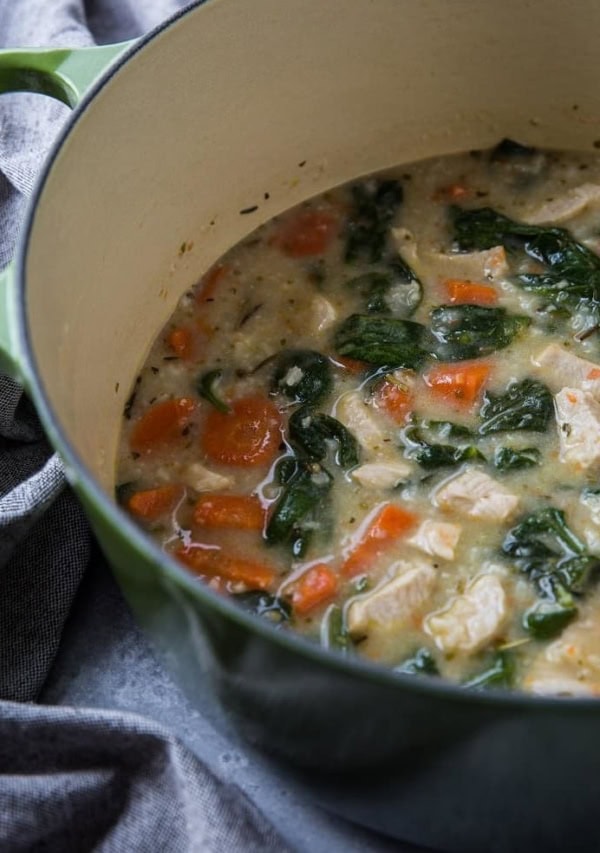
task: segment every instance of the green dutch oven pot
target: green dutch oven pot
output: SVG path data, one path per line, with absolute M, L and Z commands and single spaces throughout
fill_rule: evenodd
M 327 651 L 244 613 L 202 585 L 160 551 L 119 509 L 113 500 L 115 451 L 123 406 L 146 351 L 181 295 L 223 252 L 266 219 L 327 188 L 373 170 L 437 154 L 492 145 L 503 136 L 550 147 L 590 149 L 600 137 L 600 75 L 597 58 L 600 6 L 592 0 L 567 5 L 558 0 L 510 0 L 492 4 L 474 0 L 212 0 L 194 5 L 139 42 L 83 50 L 11 51 L 0 54 L 0 91 L 30 90 L 57 97 L 76 108 L 41 171 L 25 220 L 15 262 L 0 280 L 0 364 L 25 384 L 137 619 L 161 647 L 192 700 L 208 681 L 226 716 L 256 743 L 293 765 L 309 791 L 323 804 L 356 821 L 405 840 L 451 851 L 597 850 L 596 807 L 600 776 L 600 704 L 593 700 L 547 699 L 507 693 L 468 693 L 450 684 L 405 676 Z

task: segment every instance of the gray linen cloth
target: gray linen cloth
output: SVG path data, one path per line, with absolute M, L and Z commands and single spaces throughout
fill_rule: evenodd
M 90 556 L 90 535 L 82 510 L 66 485 L 61 463 L 49 446 L 28 399 L 13 381 L 0 375 L 0 701 L 0 776 L 0 851 L 201 851 L 205 853 L 236 851 L 282 851 L 287 847 L 237 787 L 221 782 L 163 727 L 140 717 L 120 713 L 36 706 L 32 704 L 42 687 L 56 653 L 64 624 Z M 186 4 L 173 0 L 0 0 L 0 47 L 77 46 L 123 40 L 141 34 Z M 68 112 L 65 107 L 40 96 L 20 94 L 0 96 L 0 269 L 11 259 L 26 198 L 34 184 L 36 170 Z

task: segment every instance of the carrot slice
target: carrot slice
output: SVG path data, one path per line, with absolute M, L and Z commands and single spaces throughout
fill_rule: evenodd
M 449 185 L 441 187 L 434 193 L 432 198 L 436 201 L 457 202 L 467 199 L 472 195 L 472 190 L 464 184 L 460 183 L 454 183 Z
M 377 408 L 385 411 L 388 416 L 398 423 L 404 423 L 412 408 L 413 402 L 413 396 L 410 390 L 388 380 L 384 380 L 377 388 L 374 397 L 374 403 Z
M 150 407 L 134 425 L 130 438 L 130 447 L 132 451 L 139 453 L 149 453 L 161 447 L 174 442 L 181 438 L 183 432 L 188 425 L 195 410 L 195 403 L 192 399 L 183 397 L 170 399 Z
M 265 511 L 256 497 L 241 495 L 202 494 L 196 504 L 193 513 L 193 519 L 196 525 L 213 528 L 226 528 L 244 530 L 262 530 L 265 518 Z
M 396 504 L 389 503 L 383 506 L 369 526 L 363 538 L 347 557 L 342 567 L 342 573 L 348 577 L 354 576 L 371 568 L 381 555 L 391 544 L 405 535 L 416 525 L 418 517 L 415 513 L 411 512 Z
M 270 462 L 274 457 L 281 441 L 281 417 L 275 406 L 265 397 L 247 397 L 236 400 L 231 404 L 229 413 L 223 413 L 212 409 L 206 419 L 201 439 L 202 447 L 206 455 L 213 461 L 234 466 L 249 467 Z
M 298 615 L 303 616 L 332 599 L 336 595 L 338 588 L 338 577 L 326 564 L 317 564 L 308 569 L 299 579 L 295 587 L 292 598 L 293 608 Z
M 183 486 L 176 484 L 167 485 L 134 493 L 129 499 L 127 503 L 127 507 L 132 514 L 137 517 L 144 520 L 155 520 L 173 509 L 177 502 L 183 494 Z
M 368 363 L 360 360 L 336 355 L 333 361 L 334 365 L 340 366 L 345 370 L 354 375 L 357 375 L 365 372 L 369 367 Z
M 443 281 L 448 293 L 450 302 L 456 304 L 492 305 L 497 303 L 498 299 L 498 293 L 495 288 L 483 284 L 475 283 L 458 279 L 448 279 Z
M 188 327 L 180 327 L 172 330 L 167 337 L 167 344 L 176 355 L 185 360 L 189 360 L 193 357 L 194 343 L 192 332 Z
M 221 550 L 204 548 L 198 545 L 192 545 L 178 549 L 175 553 L 176 558 L 198 575 L 207 578 L 220 578 L 234 582 L 241 582 L 253 589 L 266 589 L 274 583 L 277 576 L 275 570 L 269 565 L 222 552 Z
M 442 363 L 434 365 L 423 378 L 434 396 L 465 409 L 471 408 L 478 398 L 484 385 L 488 379 L 492 369 L 488 363 L 477 361 L 462 361 L 464 362 L 446 364 Z
M 282 224 L 281 229 L 273 240 L 273 244 L 279 247 L 286 255 L 295 258 L 314 256 L 323 254 L 337 234 L 339 227 L 339 219 L 328 211 L 306 209 L 299 212 Z
M 218 285 L 232 268 L 227 264 L 218 263 L 211 268 L 201 279 L 197 296 L 197 302 L 201 304 L 214 301 L 215 294 L 217 290 Z

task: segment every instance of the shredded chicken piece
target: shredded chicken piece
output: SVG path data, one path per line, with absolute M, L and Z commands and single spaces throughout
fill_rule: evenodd
M 486 573 L 478 576 L 470 583 L 463 594 L 452 597 L 445 607 L 432 613 L 426 617 L 424 624 L 425 629 L 433 638 L 437 646 L 445 653 L 453 653 L 458 652 L 471 654 L 485 647 L 498 635 L 506 621 L 508 613 L 505 591 L 500 577 L 495 573 Z
M 367 488 L 380 489 L 394 488 L 400 483 L 406 481 L 409 477 L 411 473 L 412 467 L 407 461 L 401 460 L 391 460 L 382 462 L 366 463 L 354 469 L 351 473 L 352 479 L 360 483 L 360 485 Z
M 600 365 L 577 356 L 558 344 L 552 343 L 532 357 L 532 362 L 543 380 L 554 393 L 564 387 L 578 388 L 589 391 L 596 397 L 600 397 Z
M 571 465 L 575 470 L 586 470 L 600 463 L 600 403 L 589 392 L 566 387 L 556 394 L 555 403 L 561 462 Z
M 510 492 L 490 476 L 477 469 L 467 469 L 462 473 L 443 484 L 434 494 L 434 503 L 443 509 L 457 512 L 463 515 L 488 521 L 503 521 L 513 514 L 519 503 L 518 497 Z
M 541 206 L 524 216 L 526 223 L 538 225 L 556 225 L 567 221 L 582 213 L 590 206 L 597 206 L 600 202 L 600 186 L 595 184 L 587 183 L 571 189 L 558 197 L 545 202 Z
M 361 393 L 352 391 L 342 396 L 336 407 L 336 416 L 353 434 L 366 452 L 381 453 L 386 449 L 386 434 L 373 410 L 363 399 Z
M 458 543 L 462 529 L 460 525 L 430 520 L 424 520 L 413 536 L 407 540 L 407 544 L 411 545 L 428 554 L 447 560 L 453 560 L 455 556 L 455 549 Z
M 348 610 L 348 631 L 355 636 L 364 636 L 372 629 L 398 630 L 420 611 L 433 592 L 436 581 L 436 572 L 429 563 L 421 559 L 410 561 L 400 560 L 394 566 L 396 573 L 392 580 L 388 580 L 371 592 L 352 601 Z

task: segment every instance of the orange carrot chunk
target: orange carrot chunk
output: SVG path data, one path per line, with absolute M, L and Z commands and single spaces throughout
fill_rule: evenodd
M 401 423 L 405 422 L 413 406 L 413 396 L 410 390 L 390 381 L 385 380 L 377 387 L 374 397 L 374 403 L 377 408 L 383 410 L 397 423 Z
M 211 302 L 214 300 L 218 285 L 231 269 L 229 265 L 218 263 L 211 268 L 201 279 L 197 295 L 197 302 L 201 304 L 207 302 Z
M 142 453 L 149 453 L 159 448 L 175 442 L 181 438 L 183 432 L 188 425 L 195 410 L 195 403 L 191 398 L 175 398 L 158 403 L 147 409 L 134 426 L 130 438 L 130 447 L 133 452 Z
M 240 495 L 203 494 L 196 503 L 193 513 L 193 519 L 196 524 L 203 527 L 245 530 L 262 530 L 265 518 L 265 511 L 256 497 Z
M 314 256 L 324 253 L 338 232 L 339 222 L 338 217 L 327 211 L 306 209 L 285 220 L 273 241 L 287 256 L 295 258 Z
M 418 517 L 415 513 L 408 511 L 396 504 L 388 503 L 380 510 L 370 525 L 362 539 L 349 555 L 343 564 L 342 573 L 348 577 L 354 576 L 362 572 L 369 570 L 390 545 L 407 534 L 417 523 Z
M 360 360 L 336 355 L 333 361 L 334 365 L 341 367 L 344 370 L 351 374 L 356 375 L 363 373 L 369 368 L 369 363 Z
M 167 337 L 167 344 L 172 351 L 181 359 L 188 360 L 193 357 L 194 343 L 192 332 L 188 327 L 180 327 L 172 330 Z
M 495 288 L 482 284 L 470 282 L 458 279 L 448 279 L 443 281 L 449 296 L 449 301 L 454 304 L 464 304 L 487 305 L 497 304 L 498 299 L 498 293 Z
M 183 486 L 176 484 L 167 485 L 134 493 L 127 502 L 127 507 L 132 514 L 138 518 L 150 521 L 159 518 L 172 510 L 183 494 Z
M 433 195 L 432 199 L 436 201 L 453 202 L 459 202 L 469 198 L 472 194 L 472 190 L 464 184 L 460 183 L 454 183 L 439 188 Z
M 450 364 L 440 363 L 431 368 L 424 377 L 426 383 L 430 388 L 433 396 L 467 410 L 472 407 L 479 397 L 484 385 L 488 379 L 492 368 L 488 363 L 477 361 L 464 361 Z
M 202 447 L 207 457 L 213 461 L 233 466 L 248 467 L 269 463 L 275 456 L 281 441 L 281 417 L 275 406 L 265 397 L 247 397 L 236 400 L 231 404 L 229 413 L 224 413 L 211 409 L 206 419 L 201 439 Z
M 295 587 L 292 598 L 292 605 L 294 610 L 298 615 L 303 616 L 329 601 L 336 595 L 338 588 L 338 577 L 326 564 L 317 564 L 306 571 L 299 579 Z
M 196 574 L 205 578 L 220 578 L 233 582 L 241 582 L 253 589 L 268 589 L 275 581 L 277 576 L 275 570 L 267 564 L 225 553 L 217 549 L 211 549 L 196 545 L 191 545 L 177 550 L 174 556 Z

